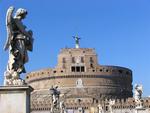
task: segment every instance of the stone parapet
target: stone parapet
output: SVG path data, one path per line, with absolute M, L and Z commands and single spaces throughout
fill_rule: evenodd
M 73 97 L 68 94 L 66 96 L 65 103 L 65 107 L 66 105 L 67 109 L 74 109 L 74 110 L 79 108 L 80 107 L 84 108 L 85 109 L 91 109 L 89 108 L 93 107 L 97 108 L 100 103 L 106 112 L 107 109 L 109 100 L 110 99 L 102 98 L 96 98 L 96 96 L 95 95 L 87 94 L 83 93 L 85 94 L 83 96 L 79 96 Z M 48 90 L 44 90 L 46 91 L 35 91 L 32 95 L 32 105 L 31 107 L 32 111 L 45 111 L 50 110 L 51 100 L 50 94 Z M 116 111 L 120 110 L 124 111 L 131 110 L 135 109 L 136 104 L 135 103 L 134 98 L 129 98 L 125 99 L 116 99 L 115 101 L 115 105 L 112 106 L 113 110 Z M 146 110 L 150 109 L 150 98 L 143 98 L 143 105 Z M 117 113 L 119 113 L 118 111 Z

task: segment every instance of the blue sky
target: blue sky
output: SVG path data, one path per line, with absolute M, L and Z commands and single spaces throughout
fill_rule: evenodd
M 5 18 L 6 12 L 9 6 L 13 5 L 16 9 L 21 7 L 27 9 L 28 13 L 27 17 L 24 22 L 28 29 L 32 29 L 34 33 L 35 42 L 34 43 L 34 51 L 29 54 L 30 61 L 25 65 L 27 72 L 49 67 L 54 67 L 57 63 L 57 56 L 61 48 L 68 47 L 74 47 L 74 41 L 72 38 L 73 35 L 78 35 L 82 38 L 81 41 L 81 47 L 86 48 L 84 47 L 95 48 L 98 55 L 99 63 L 103 65 L 116 65 L 130 68 L 133 72 L 133 84 L 138 83 L 143 84 L 144 88 L 144 96 L 150 96 L 150 90 L 149 86 L 150 80 L 150 29 L 150 0 L 0 0 L 0 84 L 3 85 L 3 74 L 5 70 L 8 58 L 8 51 L 4 52 L 3 47 L 6 39 L 6 35 Z M 22 75 L 23 78 L 26 75 Z

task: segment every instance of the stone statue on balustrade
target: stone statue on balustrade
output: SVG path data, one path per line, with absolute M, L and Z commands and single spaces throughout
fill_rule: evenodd
M 51 113 L 60 112 L 59 106 L 60 107 L 59 105 L 60 101 L 59 103 L 60 99 L 59 101 L 60 94 L 60 90 L 59 92 L 57 88 L 59 87 L 57 86 L 53 87 L 53 85 L 50 89 L 51 97 L 51 102 L 52 100 L 51 105 Z
M 98 113 L 104 113 L 104 112 L 103 108 L 101 104 L 98 104 Z
M 143 107 L 142 102 L 142 100 L 140 99 L 142 99 L 143 87 L 144 86 L 140 85 L 136 84 L 135 87 L 134 93 L 134 97 L 137 109 L 138 108 L 142 108 Z
M 108 103 L 110 105 L 108 106 L 109 108 L 110 113 L 113 113 L 113 108 L 111 107 L 115 104 L 115 100 L 110 99 Z
M 4 85 L 25 85 L 24 80 L 21 79 L 20 76 L 21 73 L 25 73 L 26 71 L 25 69 L 24 64 L 28 62 L 28 51 L 32 51 L 33 47 L 33 38 L 32 36 L 33 34 L 31 30 L 27 30 L 26 26 L 22 23 L 22 20 L 25 19 L 25 18 L 27 14 L 27 10 L 22 8 L 19 8 L 16 12 L 14 17 L 13 14 L 15 8 L 11 6 L 7 11 L 6 18 L 7 36 L 6 45 L 5 43 L 4 50 L 9 50 L 9 58 L 7 66 L 7 69 L 4 74 L 5 78 L 4 83 Z
M 59 95 L 61 94 L 60 92 L 58 89 L 58 86 L 53 87 L 53 85 L 50 89 L 51 99 L 51 109 L 50 113 L 67 113 L 66 108 L 64 103 L 64 99 L 66 98 L 62 99 L 63 98 Z M 66 96 L 65 95 L 65 94 L 62 94 L 62 95 Z M 61 99 L 59 98 L 61 97 Z

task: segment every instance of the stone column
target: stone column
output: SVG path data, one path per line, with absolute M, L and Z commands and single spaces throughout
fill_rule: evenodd
M 0 86 L 0 108 L 1 106 L 0 111 L 0 113 L 30 113 L 30 94 L 33 90 L 33 88 L 29 86 Z

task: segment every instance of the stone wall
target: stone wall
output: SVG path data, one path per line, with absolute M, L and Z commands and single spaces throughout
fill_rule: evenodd
M 63 89 L 70 88 L 77 88 L 78 86 L 77 84 L 79 80 L 83 83 L 81 84 L 83 87 L 84 88 L 95 89 L 96 87 L 99 92 L 98 94 L 101 95 L 117 95 L 115 96 L 119 98 L 121 94 L 122 95 L 126 98 L 127 97 L 131 97 L 132 95 L 132 72 L 128 69 L 120 67 L 112 66 L 101 66 L 95 71 L 80 73 L 75 72 L 65 73 L 53 72 L 54 69 L 48 69 L 32 72 L 28 74 L 26 78 L 26 82 L 32 86 L 35 90 L 49 89 L 52 85 L 56 85 L 57 83 L 58 87 L 59 87 Z

